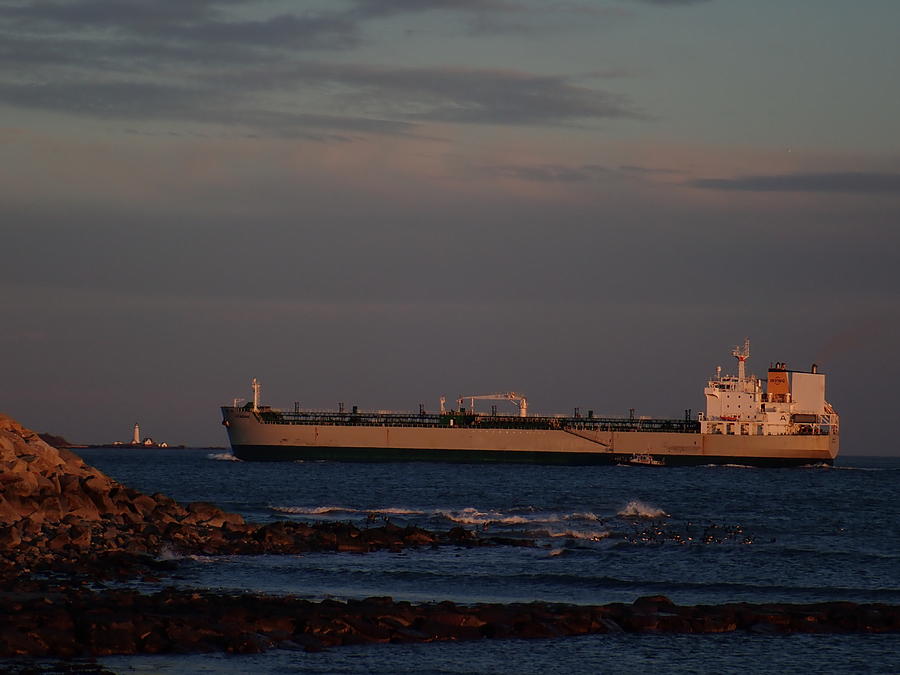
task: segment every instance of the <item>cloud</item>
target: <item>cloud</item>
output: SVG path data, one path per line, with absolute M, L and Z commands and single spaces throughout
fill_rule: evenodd
M 634 0 L 635 2 L 639 2 L 646 4 L 671 7 L 705 3 L 713 1 L 711 0 Z
M 821 173 L 797 173 L 745 176 L 733 178 L 712 178 L 698 179 L 688 182 L 689 186 L 702 189 L 763 192 L 800 192 L 869 194 L 882 193 L 900 193 L 900 173 L 882 172 L 825 172 Z
M 0 98 L 5 104 L 106 119 L 179 121 L 244 127 L 278 136 L 306 138 L 312 140 L 351 140 L 347 137 L 330 132 L 372 133 L 392 135 L 413 135 L 416 125 L 410 122 L 378 119 L 359 116 L 277 111 L 242 105 L 243 97 L 223 89 L 204 88 L 146 82 L 70 82 L 35 85 L 0 83 Z
M 565 125 L 586 120 L 626 118 L 639 119 L 642 115 L 625 98 L 605 91 L 577 86 L 558 76 L 546 76 L 510 71 L 451 68 L 391 68 L 354 64 L 331 64 L 308 62 L 284 68 L 233 70 L 225 74 L 199 76 L 195 81 L 173 84 L 154 81 L 75 79 L 42 83 L 0 82 L 0 98 L 5 104 L 110 119 L 177 120 L 224 124 L 248 125 L 273 135 L 300 135 L 306 126 L 382 134 L 412 134 L 421 122 L 516 125 Z M 297 112 L 272 104 L 267 106 L 263 99 L 268 92 L 291 93 L 301 97 L 310 84 L 325 90 L 326 108 L 354 109 L 356 115 L 329 114 L 313 109 Z
M 66 31 L 91 30 L 95 39 L 98 28 L 122 38 L 150 37 L 170 43 L 178 40 L 213 44 L 252 45 L 266 49 L 285 47 L 304 50 L 323 49 L 350 49 L 361 44 L 362 28 L 366 22 L 398 15 L 439 11 L 449 12 L 468 17 L 465 23 L 471 33 L 538 31 L 563 16 L 577 15 L 582 23 L 585 16 L 604 17 L 621 16 L 621 10 L 565 3 L 537 7 L 504 0 L 357 0 L 349 7 L 342 9 L 295 11 L 257 19 L 245 18 L 254 15 L 263 15 L 271 7 L 263 0 L 157 0 L 153 3 L 125 2 L 118 0 L 83 0 L 78 2 L 52 1 L 39 3 L 15 2 L 0 5 L 0 27 L 5 27 L 11 37 L 27 32 L 46 35 Z M 508 17 L 523 17 L 524 22 L 510 21 Z M 239 18 L 229 9 L 240 9 Z
M 0 8 L 0 18 L 12 37 L 24 32 L 45 37 L 62 32 L 94 31 L 93 38 L 102 44 L 117 41 L 139 45 L 142 40 L 153 40 L 162 45 L 182 44 L 186 46 L 245 45 L 269 49 L 287 47 L 293 50 L 348 49 L 360 43 L 359 21 L 343 12 L 307 12 L 280 14 L 255 20 L 230 18 L 212 2 L 178 2 L 130 3 L 102 0 L 82 3 L 38 3 Z M 101 36 L 94 33 L 98 28 L 107 32 Z
M 582 183 L 616 175 L 616 171 L 606 167 L 588 164 L 575 166 L 569 166 L 554 164 L 539 164 L 537 165 L 498 165 L 481 167 L 477 170 L 483 174 L 505 178 L 550 183 Z
M 59 82 L 46 84 L 0 83 L 0 100 L 9 105 L 90 115 L 105 118 L 122 118 L 126 119 L 147 117 L 180 118 L 190 117 L 192 112 L 212 102 L 210 98 L 218 98 L 214 92 L 149 82 Z
M 15 22 L 21 27 L 34 29 L 64 26 L 113 27 L 144 27 L 168 25 L 212 19 L 220 14 L 219 5 L 238 4 L 241 0 L 230 2 L 219 0 L 157 0 L 153 3 L 131 2 L 122 2 L 118 0 L 83 0 L 76 2 L 51 0 L 39 3 L 27 2 L 5 2 L 0 8 L 0 16 Z
M 624 97 L 601 90 L 577 86 L 560 76 L 536 75 L 517 71 L 444 67 L 411 68 L 313 62 L 305 62 L 281 69 L 271 68 L 264 71 L 247 70 L 212 76 L 212 80 L 234 88 L 256 87 L 278 90 L 312 84 L 342 92 L 335 96 L 346 105 L 409 121 L 425 121 L 521 125 L 538 124 L 561 125 L 583 120 L 611 118 L 641 119 L 643 115 Z
M 366 17 L 377 17 L 390 16 L 396 14 L 429 11 L 484 12 L 513 12 L 518 13 L 526 11 L 527 7 L 522 3 L 503 0 L 355 0 L 356 8 L 354 14 Z
M 618 167 L 622 172 L 638 175 L 652 175 L 679 174 L 684 172 L 678 169 L 651 167 L 647 167 L 635 165 L 622 165 Z
M 420 112 L 408 111 L 403 115 L 410 119 L 462 123 L 517 124 L 564 124 L 580 120 L 608 118 L 641 118 L 640 114 L 625 97 L 603 91 L 573 85 L 562 77 L 537 75 L 512 71 L 441 68 L 384 71 L 373 76 L 382 92 L 414 94 L 423 108 Z
M 679 170 L 664 168 L 656 168 L 630 165 L 606 166 L 599 164 L 588 164 L 568 165 L 549 163 L 541 164 L 513 164 L 470 166 L 468 170 L 484 175 L 495 177 L 546 183 L 567 183 L 572 184 L 594 182 L 603 180 L 610 181 L 622 180 L 639 181 L 649 180 L 657 176 L 666 176 L 683 173 Z
M 53 1 L 0 3 L 0 62 L 8 67 L 0 78 L 0 94 L 5 105 L 107 119 L 183 121 L 249 127 L 262 134 L 344 140 L 346 132 L 409 135 L 425 122 L 504 125 L 571 125 L 599 119 L 640 119 L 642 115 L 625 96 L 576 84 L 566 77 L 486 68 L 435 66 L 421 68 L 313 61 L 299 57 L 313 50 L 349 50 L 363 42 L 362 25 L 380 17 L 431 10 L 455 12 L 489 24 L 498 17 L 550 16 L 552 9 L 503 0 L 358 0 L 337 10 L 268 14 L 272 8 L 259 0 L 160 0 L 152 5 L 111 0 Z M 562 14 L 594 13 L 597 9 L 567 3 L 552 5 Z M 512 23 L 487 29 L 494 33 L 513 27 Z

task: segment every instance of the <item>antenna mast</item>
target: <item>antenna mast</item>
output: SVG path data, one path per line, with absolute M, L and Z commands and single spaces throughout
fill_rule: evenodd
M 252 379 L 253 401 L 253 412 L 259 412 L 259 400 L 260 388 L 261 386 L 256 377 Z
M 746 337 L 743 346 L 737 346 L 732 350 L 732 354 L 738 361 L 738 381 L 743 382 L 746 376 L 745 369 L 745 362 L 750 356 L 750 339 Z

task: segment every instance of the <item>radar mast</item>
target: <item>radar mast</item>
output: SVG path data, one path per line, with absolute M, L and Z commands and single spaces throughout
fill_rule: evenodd
M 745 339 L 743 346 L 735 346 L 732 351 L 732 355 L 738 360 L 738 378 L 739 382 L 743 382 L 746 376 L 745 369 L 745 361 L 750 357 L 750 342 L 749 337 Z
M 259 412 L 259 404 L 260 384 L 256 378 L 252 378 L 253 402 L 253 412 Z

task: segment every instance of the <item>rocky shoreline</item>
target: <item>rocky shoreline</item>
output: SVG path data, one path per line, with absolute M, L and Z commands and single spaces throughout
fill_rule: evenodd
M 207 502 L 195 502 L 183 505 L 161 493 L 147 495 L 117 483 L 67 449 L 56 449 L 10 418 L 0 414 L 0 581 L 26 573 L 50 570 L 76 570 L 82 566 L 96 574 L 103 574 L 102 559 L 116 560 L 111 571 L 130 560 L 135 562 L 165 553 L 172 555 L 217 555 L 296 554 L 311 552 L 365 553 L 380 550 L 398 551 L 410 547 L 446 545 L 468 546 L 507 545 L 530 546 L 532 541 L 479 535 L 460 527 L 444 532 L 432 532 L 416 527 L 400 527 L 386 520 L 361 529 L 349 523 L 320 523 L 311 525 L 285 521 L 263 524 L 247 524 L 240 515 L 226 512 Z
M 384 522 L 361 528 L 343 523 L 309 525 L 292 522 L 251 524 L 206 502 L 181 505 L 162 494 L 146 495 L 115 482 L 68 450 L 52 448 L 36 434 L 6 416 L 0 414 L 0 657 L 77 657 L 116 654 L 220 651 L 252 654 L 272 647 L 314 650 L 349 644 L 502 638 L 545 638 L 594 633 L 653 632 L 700 633 L 746 631 L 757 633 L 900 632 L 900 606 L 841 602 L 806 605 L 737 603 L 712 606 L 678 606 L 661 596 L 642 598 L 629 605 L 578 606 L 546 603 L 464 606 L 448 602 L 415 605 L 384 598 L 345 602 L 312 602 L 289 597 L 203 593 L 173 589 L 146 595 L 133 590 L 93 590 L 89 587 L 103 579 L 158 581 L 177 568 L 177 555 L 300 554 L 308 552 L 361 553 L 429 546 L 534 545 L 531 541 L 484 536 L 459 527 L 443 533 Z
M 106 655 L 205 652 L 258 653 L 273 648 L 315 651 L 346 645 L 522 638 L 544 638 L 607 633 L 722 633 L 740 631 L 768 635 L 800 633 L 900 632 L 900 607 L 849 603 L 824 603 L 801 605 L 735 603 L 712 606 L 677 606 L 663 596 L 644 597 L 629 605 L 618 603 L 596 606 L 541 603 L 460 605 L 450 602 L 415 604 L 379 598 L 343 602 L 332 600 L 316 602 L 289 597 L 188 592 L 171 589 L 147 596 L 130 590 L 38 592 L 0 595 L 0 655 L 67 658 Z

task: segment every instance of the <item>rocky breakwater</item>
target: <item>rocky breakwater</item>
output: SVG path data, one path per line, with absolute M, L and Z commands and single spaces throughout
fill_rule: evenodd
M 348 645 L 522 638 L 550 638 L 594 634 L 657 633 L 749 633 L 767 635 L 797 633 L 900 632 L 900 607 L 874 604 L 824 603 L 805 605 L 737 603 L 713 606 L 679 606 L 662 596 L 640 598 L 633 603 L 586 606 L 548 603 L 459 605 L 451 602 L 413 604 L 380 597 L 346 602 L 331 600 L 315 602 L 289 597 L 180 592 L 172 589 L 148 596 L 125 590 L 98 592 L 84 591 L 11 597 L 0 593 L 0 655 L 75 657 L 118 654 L 210 652 L 257 653 L 273 648 L 314 651 Z
M 124 564 L 168 551 L 177 554 L 223 554 L 300 553 L 312 551 L 365 552 L 382 549 L 399 550 L 409 547 L 444 544 L 472 546 L 500 543 L 526 545 L 531 542 L 480 537 L 460 528 L 437 534 L 415 527 L 400 527 L 387 521 L 375 527 L 360 528 L 346 523 L 308 524 L 281 521 L 262 525 L 245 523 L 241 516 L 226 512 L 204 501 L 182 505 L 162 494 L 147 495 L 116 482 L 85 462 L 73 452 L 48 446 L 38 435 L 7 416 L 0 414 L 0 578 L 48 568 L 57 569 L 68 566 L 100 576 L 104 571 L 120 575 Z

